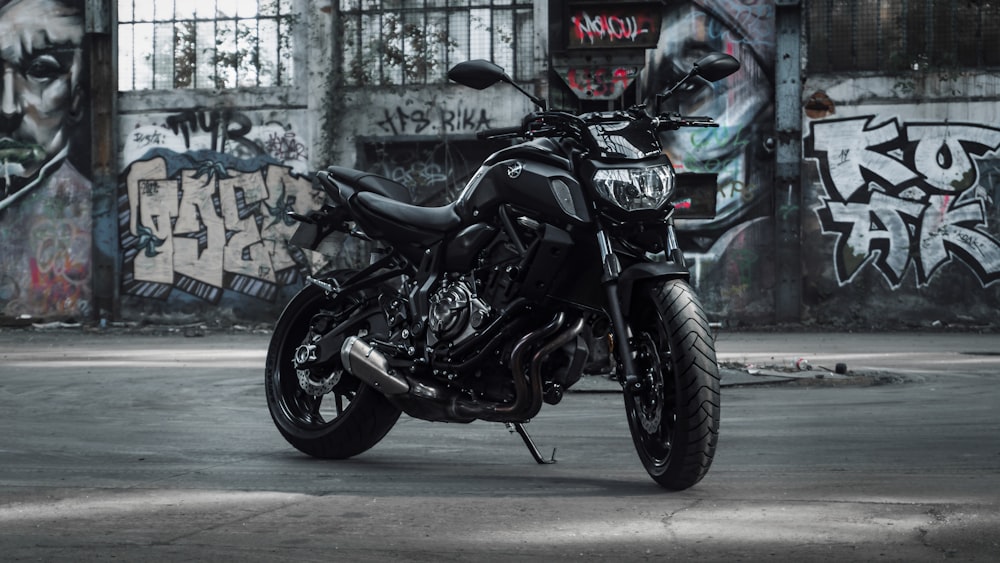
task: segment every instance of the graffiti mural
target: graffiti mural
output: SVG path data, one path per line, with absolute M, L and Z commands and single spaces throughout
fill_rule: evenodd
M 718 83 L 696 82 L 676 93 L 660 110 L 715 117 L 720 127 L 705 129 L 687 129 L 663 136 L 664 145 L 678 172 L 717 173 L 715 218 L 678 220 L 680 240 L 694 263 L 694 279 L 710 312 L 715 315 L 760 311 L 763 316 L 773 309 L 773 299 L 769 292 L 771 266 L 767 261 L 773 254 L 773 159 L 764 142 L 773 135 L 774 103 L 775 11 L 773 0 L 700 0 L 664 5 L 661 37 L 640 78 L 642 98 L 652 104 L 655 94 L 682 78 L 697 60 L 710 52 L 722 51 L 740 59 L 741 70 Z
M 914 273 L 917 287 L 926 286 L 940 269 L 957 261 L 965 264 L 985 287 L 1000 280 L 1000 242 L 996 228 L 989 230 L 989 209 L 997 204 L 984 177 L 995 173 L 1000 147 L 1000 128 L 966 123 L 908 123 L 873 115 L 813 122 L 805 142 L 804 156 L 818 160 L 821 180 L 826 193 L 816 211 L 824 233 L 837 236 L 834 258 L 836 275 L 841 286 L 851 283 L 864 267 L 876 268 L 893 289 L 901 287 L 908 272 Z
M 86 317 L 90 312 L 91 293 L 90 274 L 92 229 L 89 145 L 85 140 L 88 132 L 85 93 L 87 89 L 84 44 L 83 2 L 66 0 L 0 0 L 0 68 L 3 72 L 0 87 L 0 316 L 22 316 L 62 318 Z
M 571 90 L 581 99 L 617 99 L 622 96 L 638 74 L 639 70 L 637 67 L 592 67 L 582 68 L 562 67 L 554 69 L 560 76 Z
M 689 227 L 701 230 L 733 226 L 749 218 L 754 203 L 770 197 L 773 172 L 761 156 L 761 146 L 773 123 L 774 6 L 772 1 L 741 0 L 722 2 L 693 2 L 665 8 L 663 31 L 657 52 L 648 66 L 644 80 L 647 99 L 684 76 L 695 61 L 709 52 L 720 51 L 733 55 L 741 61 L 742 69 L 723 81 L 714 83 L 700 82 L 674 96 L 662 110 L 677 111 L 685 115 L 712 115 L 720 124 L 719 128 L 689 129 L 666 135 L 664 139 L 667 151 L 680 172 L 717 173 L 719 177 L 716 219 L 711 223 L 694 224 Z M 759 210 L 759 214 L 766 214 L 770 210 Z
M 165 300 L 178 291 L 215 305 L 227 291 L 274 302 L 281 287 L 297 282 L 310 268 L 302 252 L 287 244 L 297 224 L 285 215 L 289 210 L 304 214 L 322 205 L 323 196 L 305 175 L 307 150 L 291 125 L 261 119 L 233 109 L 179 111 L 151 124 L 138 124 L 126 138 L 125 156 L 129 164 L 123 175 L 119 209 L 119 227 L 123 257 L 123 294 Z

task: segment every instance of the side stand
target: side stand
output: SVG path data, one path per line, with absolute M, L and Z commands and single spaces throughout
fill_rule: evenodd
M 539 464 L 551 464 L 556 463 L 555 454 L 556 450 L 554 447 L 551 459 L 547 460 L 543 458 L 533 441 L 521 423 L 507 423 L 508 428 L 512 433 L 516 431 L 522 439 L 535 461 Z

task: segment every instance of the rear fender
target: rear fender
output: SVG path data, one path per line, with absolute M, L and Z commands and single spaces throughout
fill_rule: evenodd
M 322 209 L 312 212 L 307 216 L 290 213 L 289 215 L 300 223 L 289 240 L 289 244 L 311 250 L 317 250 L 320 244 L 330 235 L 336 232 L 349 233 L 350 230 L 345 222 L 349 218 L 345 207 L 325 205 Z

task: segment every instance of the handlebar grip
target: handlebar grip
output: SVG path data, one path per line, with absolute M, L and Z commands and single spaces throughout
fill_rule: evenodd
M 717 127 L 718 125 L 711 116 L 685 116 L 681 118 L 685 121 L 684 126 L 705 127 Z
M 711 117 L 705 116 L 683 116 L 676 114 L 663 114 L 654 118 L 653 122 L 657 130 L 676 130 L 682 127 L 718 127 L 718 123 Z
M 508 137 L 515 137 L 523 135 L 523 126 L 519 125 L 517 126 L 482 130 L 477 132 L 477 139 L 483 140 L 488 139 L 494 139 Z

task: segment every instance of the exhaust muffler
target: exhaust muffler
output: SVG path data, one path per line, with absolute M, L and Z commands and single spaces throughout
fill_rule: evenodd
M 380 392 L 388 396 L 407 394 L 410 390 L 410 386 L 406 378 L 400 374 L 394 372 L 384 355 L 369 344 L 356 336 L 349 336 L 341 347 L 341 357 L 344 368 L 353 375 Z

